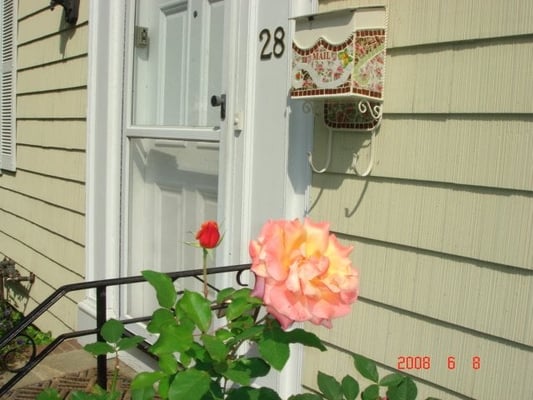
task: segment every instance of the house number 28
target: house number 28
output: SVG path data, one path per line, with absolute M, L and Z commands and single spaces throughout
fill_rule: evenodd
M 262 30 L 259 35 L 259 40 L 263 45 L 260 56 L 260 60 L 270 60 L 273 54 L 275 58 L 280 58 L 283 54 L 285 50 L 285 32 L 283 27 L 279 26 L 273 32 L 266 28 Z

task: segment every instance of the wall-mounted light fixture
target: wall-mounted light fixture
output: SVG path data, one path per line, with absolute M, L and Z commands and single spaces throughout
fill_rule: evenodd
M 296 18 L 295 31 L 292 47 L 292 78 L 291 97 L 308 101 L 323 108 L 322 115 L 326 126 L 329 130 L 327 162 L 325 168 L 317 169 L 312 163 L 312 157 L 309 153 L 309 162 L 314 172 L 321 173 L 327 170 L 331 156 L 332 129 L 372 132 L 370 146 L 381 122 L 384 79 L 386 40 L 386 11 L 384 7 L 365 7 L 355 9 L 348 9 Z M 354 154 L 352 169 L 357 175 L 366 176 L 371 172 L 373 161 L 373 149 L 371 146 L 371 163 L 362 174 L 356 168 L 357 154 Z
M 63 7 L 65 15 L 65 20 L 68 24 L 75 25 L 77 21 L 78 17 L 79 7 L 79 0 L 51 0 L 50 5 L 50 9 L 53 10 L 57 4 Z

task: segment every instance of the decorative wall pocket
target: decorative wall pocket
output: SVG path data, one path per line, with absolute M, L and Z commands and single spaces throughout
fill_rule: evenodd
M 309 161 L 313 171 L 320 173 L 325 172 L 330 165 L 332 147 L 332 131 L 341 129 L 359 132 L 371 132 L 370 150 L 371 154 L 370 165 L 361 174 L 356 167 L 358 154 L 354 154 L 352 168 L 357 175 L 364 176 L 369 174 L 373 165 L 373 148 L 372 144 L 375 134 L 381 123 L 384 79 L 386 39 L 386 12 L 384 7 L 366 7 L 354 9 L 348 9 L 296 18 L 295 31 L 292 47 L 292 80 L 291 95 L 293 99 L 303 99 L 313 104 L 312 108 L 320 111 L 329 130 L 327 163 L 323 169 L 317 169 L 312 163 L 312 157 L 309 153 Z

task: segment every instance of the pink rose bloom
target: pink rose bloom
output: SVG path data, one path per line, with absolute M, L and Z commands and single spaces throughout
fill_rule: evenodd
M 331 319 L 346 315 L 350 310 L 351 305 L 358 297 L 359 280 L 358 273 L 352 266 L 349 255 L 353 247 L 342 246 L 334 235 L 329 233 L 329 223 L 316 223 L 306 218 L 303 223 L 296 219 L 292 221 L 283 220 L 269 221 L 263 226 L 258 239 L 251 241 L 249 248 L 252 261 L 251 271 L 255 273 L 256 281 L 252 294 L 262 299 L 267 309 L 280 323 L 283 329 L 287 329 L 293 322 L 308 321 L 331 328 Z

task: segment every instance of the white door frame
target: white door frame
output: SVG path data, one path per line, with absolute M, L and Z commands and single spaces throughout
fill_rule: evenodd
M 247 244 L 268 218 L 288 218 L 303 217 L 307 210 L 306 204 L 307 192 L 311 174 L 307 162 L 306 155 L 312 144 L 312 116 L 304 115 L 299 108 L 284 104 L 286 115 L 290 115 L 291 131 L 288 117 L 277 132 L 257 132 L 261 98 L 253 87 L 232 82 L 230 77 L 228 84 L 227 123 L 233 123 L 234 116 L 244 117 L 243 132 L 235 131 L 221 142 L 221 158 L 227 163 L 222 168 L 219 176 L 220 216 L 232 237 L 225 237 L 223 251 L 217 252 L 217 265 L 223 265 L 248 261 Z M 121 209 L 121 168 L 123 93 L 123 63 L 126 4 L 129 0 L 92 0 L 89 7 L 90 29 L 89 33 L 86 202 L 86 280 L 116 277 L 120 274 L 121 247 L 120 217 Z M 246 76 L 246 82 L 256 82 L 257 74 L 268 73 L 270 66 L 261 65 L 255 56 L 260 50 L 260 42 L 251 40 L 233 48 L 227 56 L 232 61 L 228 66 L 234 78 Z M 234 17 L 249 21 L 247 28 L 232 23 L 227 34 L 234 39 L 238 37 L 257 37 L 262 25 L 260 8 L 271 0 L 228 0 Z M 301 356 L 296 355 L 276 383 L 281 396 L 286 397 L 299 391 Z M 94 327 L 95 301 L 93 292 L 88 292 L 85 300 L 80 303 L 78 328 Z M 316 12 L 317 0 L 291 0 L 291 17 Z M 108 316 L 112 316 L 117 312 L 119 304 L 119 290 L 113 290 L 108 293 Z M 268 166 L 274 167 L 283 176 L 274 189 L 268 178 L 273 172 Z M 281 159 L 274 160 L 264 146 L 271 147 Z M 274 201 L 264 201 L 266 194 L 279 193 Z M 290 75 L 287 64 L 284 78 L 288 80 Z M 289 34 L 286 44 L 290 52 Z

